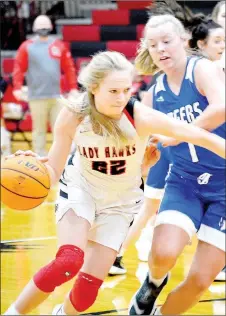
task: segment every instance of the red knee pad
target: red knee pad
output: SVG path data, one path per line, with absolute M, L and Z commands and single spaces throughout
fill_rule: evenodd
M 40 270 L 35 274 L 33 279 L 35 284 L 41 291 L 49 293 L 49 292 L 53 292 L 56 287 L 72 279 L 78 272 L 81 268 L 83 264 L 84 258 L 84 251 L 77 247 L 73 245 L 62 245 L 59 249 L 56 255 L 56 258 L 47 265 Z
M 103 282 L 103 280 L 101 280 L 91 275 L 87 274 L 83 272 L 80 272 L 72 289 L 69 296 L 72 304 L 76 311 L 80 312 L 84 311 L 90 307 L 91 306 L 92 306 L 96 299 L 98 292 L 98 291 L 101 286 Z

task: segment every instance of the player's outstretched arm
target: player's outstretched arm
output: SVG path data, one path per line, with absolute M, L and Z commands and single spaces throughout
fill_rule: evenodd
M 222 124 L 226 122 L 225 111 L 225 76 L 220 73 L 217 64 L 206 59 L 201 59 L 197 64 L 195 71 L 195 80 L 197 88 L 202 95 L 206 96 L 209 104 L 202 114 L 196 118 L 192 124 L 201 128 L 208 130 L 213 130 Z M 220 71 L 223 73 L 223 70 Z
M 41 157 L 35 153 L 30 150 L 26 151 L 19 150 L 14 154 L 5 157 L 6 160 L 14 157 L 20 155 L 31 156 L 35 157 L 43 163 L 45 163 L 49 173 L 50 177 L 51 187 L 58 182 L 61 175 L 64 169 L 66 161 L 70 152 L 72 143 L 75 133 L 76 129 L 79 124 L 81 120 L 77 118 L 76 114 L 69 110 L 68 108 L 64 107 L 59 114 L 55 124 L 53 135 L 53 143 L 48 154 L 48 157 Z
M 143 137 L 148 136 L 154 134 L 158 134 L 174 138 L 178 140 L 194 144 L 205 148 L 215 153 L 221 157 L 225 159 L 225 140 L 217 135 L 213 134 L 191 124 L 188 124 L 170 117 L 158 111 L 151 109 L 139 102 L 135 102 L 135 123 L 138 134 Z

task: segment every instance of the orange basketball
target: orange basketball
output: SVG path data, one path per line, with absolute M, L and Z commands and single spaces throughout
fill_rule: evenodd
M 13 209 L 20 210 L 28 210 L 36 207 L 44 201 L 48 194 L 50 187 L 50 179 L 48 171 L 45 165 L 36 158 L 31 156 L 19 155 L 21 156 L 16 156 L 3 162 L 1 165 L 1 199 L 4 204 Z

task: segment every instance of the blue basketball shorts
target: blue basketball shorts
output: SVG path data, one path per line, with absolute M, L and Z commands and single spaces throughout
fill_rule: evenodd
M 225 251 L 226 216 L 225 193 L 225 185 L 224 172 L 214 174 L 206 172 L 202 174 L 191 175 L 191 177 L 187 177 L 176 172 L 173 167 L 166 182 L 165 193 L 160 206 L 158 216 L 157 214 L 156 226 L 163 224 L 171 224 L 180 227 L 186 231 L 191 238 L 196 232 L 198 239 L 213 245 L 222 250 Z

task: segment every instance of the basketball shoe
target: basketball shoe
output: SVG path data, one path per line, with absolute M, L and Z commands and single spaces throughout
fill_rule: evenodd
M 108 274 L 109 276 L 120 275 L 126 274 L 127 271 L 124 266 L 122 259 L 124 257 L 120 256 L 117 256 L 119 257 L 116 257 L 115 261 L 112 266 Z
M 59 304 L 55 306 L 52 312 L 52 315 L 66 315 L 63 309 L 63 304 Z
M 169 275 L 167 275 L 162 284 L 158 287 L 153 283 L 149 280 L 149 274 L 147 274 L 147 276 L 143 284 L 142 285 L 135 294 L 132 299 L 130 303 L 129 310 L 129 315 L 152 315 L 156 309 L 155 302 L 160 293 L 167 283 L 169 278 Z

